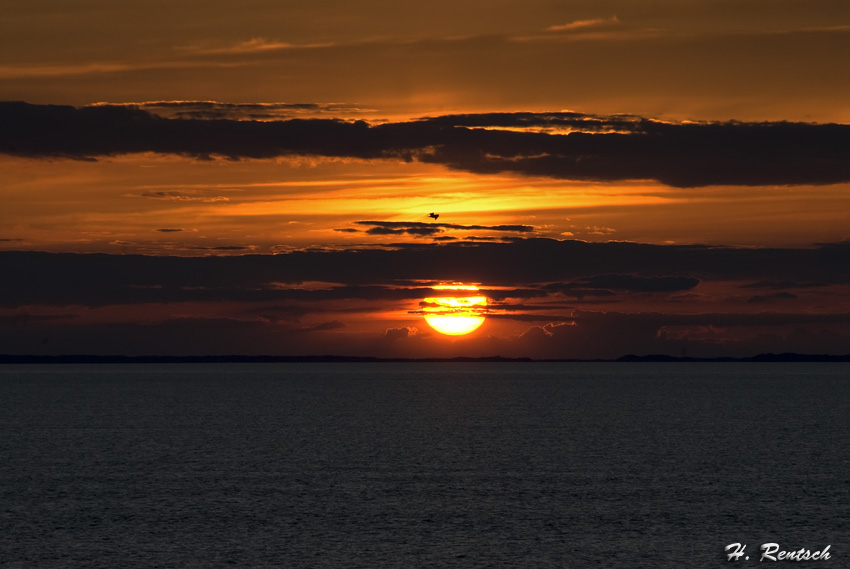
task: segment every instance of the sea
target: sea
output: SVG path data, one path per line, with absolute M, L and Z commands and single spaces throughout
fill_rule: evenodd
M 3 569 L 143 568 L 677 568 L 781 566 L 850 567 L 850 363 L 458 363 L 92 364 L 5 365 L 0 367 L 0 561 Z M 810 556 L 798 562 L 780 558 L 784 556 Z

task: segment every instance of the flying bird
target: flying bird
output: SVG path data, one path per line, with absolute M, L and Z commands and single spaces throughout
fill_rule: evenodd
M 440 214 L 432 213 L 434 212 L 428 214 L 428 217 L 432 218 L 436 221 L 438 219 L 439 215 Z

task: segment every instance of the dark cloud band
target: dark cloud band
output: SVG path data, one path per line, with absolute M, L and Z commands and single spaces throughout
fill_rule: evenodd
M 278 300 L 321 301 L 348 298 L 379 301 L 419 298 L 423 291 L 391 284 L 397 282 L 425 282 L 456 281 L 513 287 L 509 292 L 495 289 L 487 295 L 498 300 L 514 296 L 526 299 L 556 291 L 574 297 L 608 297 L 631 293 L 667 293 L 690 290 L 702 281 L 775 282 L 793 281 L 803 270 L 812 281 L 829 285 L 850 283 L 850 244 L 842 243 L 807 249 L 733 248 L 699 246 L 653 245 L 620 242 L 596 243 L 542 239 L 519 239 L 506 243 L 425 243 L 395 250 L 361 249 L 293 252 L 276 255 L 188 257 L 20 252 L 0 252 L 4 276 L 0 283 L 0 301 L 5 306 L 36 304 L 59 305 L 94 305 L 201 300 L 268 301 Z M 279 285 L 283 283 L 295 284 L 307 281 L 339 283 L 334 289 L 305 290 Z
M 850 181 L 850 126 L 839 124 L 718 122 L 714 123 L 670 123 L 627 116 L 601 117 L 571 113 L 511 113 L 443 116 L 408 122 L 377 124 L 329 119 L 297 119 L 273 121 L 183 118 L 165 119 L 138 107 L 100 105 L 80 108 L 7 102 L 0 104 L 0 152 L 24 156 L 86 158 L 142 152 L 155 152 L 199 157 L 260 158 L 301 155 L 371 159 L 419 160 L 469 172 L 485 174 L 505 172 L 562 179 L 607 181 L 640 179 L 655 180 L 671 186 L 829 184 Z

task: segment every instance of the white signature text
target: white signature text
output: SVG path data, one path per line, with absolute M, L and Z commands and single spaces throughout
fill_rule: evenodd
M 831 558 L 829 550 L 832 545 L 828 545 L 822 549 L 813 551 L 809 549 L 803 548 L 796 550 L 781 550 L 779 544 L 775 543 L 764 543 L 760 547 L 761 554 L 759 560 L 760 562 L 767 561 L 810 561 L 827 560 Z M 739 561 L 743 556 L 745 560 L 749 560 L 749 556 L 745 554 L 746 544 L 736 543 L 732 543 L 725 547 L 728 561 Z

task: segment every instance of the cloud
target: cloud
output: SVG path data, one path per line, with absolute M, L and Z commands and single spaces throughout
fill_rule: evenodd
M 392 340 L 396 340 L 405 339 L 411 336 L 418 334 L 418 330 L 416 327 L 402 326 L 404 327 L 389 328 L 386 330 L 384 336 L 388 339 Z
M 769 303 L 777 301 L 791 300 L 799 298 L 794 294 L 786 292 L 778 292 L 773 294 L 763 295 L 759 295 L 753 296 L 747 299 L 747 302 L 756 304 L 759 303 Z
M 176 191 L 150 191 L 139 194 L 129 194 L 128 197 L 143 197 L 161 200 L 178 201 L 198 201 L 208 203 L 229 201 L 229 198 L 225 196 L 210 196 L 199 193 L 192 193 Z
M 423 161 L 442 164 L 451 168 L 482 174 L 509 172 L 528 175 L 578 180 L 602 180 L 651 179 L 675 187 L 692 187 L 713 185 L 826 184 L 850 180 L 850 161 L 846 158 L 850 145 L 850 126 L 795 123 L 667 123 L 645 120 L 635 122 L 618 120 L 594 126 L 599 129 L 613 128 L 628 129 L 624 132 L 573 132 L 563 135 L 489 130 L 478 136 L 472 131 L 450 144 L 437 145 L 418 159 Z
M 609 235 L 617 232 L 615 229 L 606 227 L 598 226 L 590 226 L 584 228 L 584 231 L 590 235 Z
M 510 320 L 524 322 L 571 322 L 574 320 L 571 316 L 536 314 L 515 314 L 498 313 L 494 314 L 488 314 L 487 318 Z
M 31 314 L 27 312 L 19 312 L 14 314 L 0 316 L 0 324 L 10 324 L 14 326 L 25 327 L 29 324 L 42 322 L 65 321 L 77 319 L 79 314 Z
M 607 312 L 575 311 L 574 321 L 579 325 L 590 326 L 603 321 L 617 322 L 624 324 L 631 322 L 656 330 L 664 326 L 693 326 L 738 327 L 787 326 L 805 324 L 843 324 L 850 323 L 850 313 L 845 312 L 823 313 L 795 313 L 779 312 L 741 313 L 696 313 L 692 314 L 648 312 L 643 313 Z
M 292 43 L 266 40 L 262 38 L 253 38 L 250 40 L 244 41 L 228 47 L 220 48 L 213 48 L 201 50 L 195 50 L 201 53 L 212 54 L 245 53 L 259 52 L 273 50 L 288 49 L 294 47 Z
M 372 235 L 392 235 L 405 234 L 417 236 L 427 236 L 434 235 L 442 231 L 439 227 L 433 226 L 429 226 L 426 224 L 417 225 L 409 224 L 411 225 L 388 226 L 384 224 L 380 224 L 369 228 L 365 233 Z
M 333 330 L 337 330 L 345 327 L 344 323 L 338 320 L 334 320 L 325 322 L 306 328 L 302 328 L 298 331 L 305 332 L 326 331 Z
M 595 288 L 622 290 L 633 292 L 674 292 L 692 289 L 698 285 L 700 280 L 692 277 L 670 276 L 663 276 L 643 277 L 634 275 L 614 274 L 602 274 L 579 280 L 580 285 Z
M 652 27 L 648 28 L 624 25 L 616 15 L 606 18 L 596 18 L 570 21 L 562 24 L 548 26 L 543 33 L 528 35 L 515 35 L 508 38 L 511 42 L 548 42 L 546 43 L 569 41 L 603 41 L 632 42 L 643 39 L 656 38 L 668 39 L 675 37 L 675 33 L 660 28 Z
M 333 43 L 294 44 L 287 42 L 283 42 L 256 37 L 246 41 L 240 42 L 230 46 L 213 48 L 193 47 L 186 48 L 187 50 L 198 54 L 209 55 L 248 54 L 272 51 L 291 50 L 311 49 L 333 47 Z
M 34 304 L 68 305 L 72 304 L 95 305 L 132 303 L 231 300 L 237 301 L 290 299 L 303 301 L 354 298 L 367 300 L 421 298 L 421 290 L 390 285 L 398 281 L 453 281 L 483 283 L 483 288 L 501 286 L 514 287 L 501 293 L 494 287 L 492 295 L 533 297 L 557 290 L 574 295 L 613 295 L 615 290 L 638 292 L 667 292 L 692 289 L 699 281 L 798 281 L 802 270 L 809 281 L 830 284 L 850 284 L 850 244 L 825 245 L 804 249 L 653 245 L 623 242 L 592 243 L 534 238 L 501 243 L 489 242 L 475 243 L 461 242 L 412 244 L 395 249 L 297 250 L 279 254 L 193 257 L 76 254 L 15 251 L 0 251 L 0 266 L 4 266 L 4 277 L 0 282 L 0 305 L 15 306 Z M 272 285 L 283 281 L 291 283 L 311 281 L 341 283 L 345 286 L 315 290 L 289 289 Z
M 180 228 L 159 228 L 155 231 L 167 233 L 176 232 L 181 232 L 185 231 L 184 229 Z
M 521 304 L 502 302 L 488 303 L 488 308 L 496 309 L 504 313 L 521 311 L 523 312 L 530 311 L 574 310 L 575 306 L 554 304 L 548 303 L 540 305 L 532 304 Z M 493 299 L 493 291 L 487 291 L 487 297 Z M 523 298 L 528 298 L 535 295 L 526 296 L 518 295 Z
M 194 119 L 203 120 L 255 120 L 259 121 L 278 120 L 300 117 L 322 116 L 332 113 L 348 115 L 373 111 L 359 106 L 334 103 L 286 103 L 282 102 L 260 103 L 236 103 L 213 101 L 145 101 L 147 102 L 112 104 L 108 103 L 98 103 L 90 107 L 122 107 L 132 109 L 140 109 L 162 118 Z
M 605 289 L 587 287 L 572 283 L 552 283 L 545 285 L 544 289 L 551 292 L 558 292 L 567 296 L 579 299 L 583 299 L 587 297 L 595 298 L 604 297 L 613 297 L 617 295 L 612 291 Z
M 615 14 L 610 18 L 603 18 L 580 20 L 569 22 L 565 24 L 549 26 L 545 31 L 556 32 L 582 32 L 590 30 L 609 29 L 618 26 L 620 22 Z
M 189 250 L 210 251 L 252 251 L 258 248 L 254 245 L 223 245 L 221 246 L 195 246 L 185 247 Z
M 65 157 L 83 159 L 140 152 L 156 152 L 200 158 L 219 156 L 231 159 L 252 158 L 257 159 L 299 155 L 369 159 L 415 160 L 479 174 L 509 173 L 573 180 L 654 180 L 675 187 L 718 185 L 829 184 L 850 181 L 850 126 L 838 124 L 717 122 L 713 123 L 673 123 L 626 116 L 600 117 L 570 113 L 495 113 L 479 115 L 451 115 L 406 122 L 375 124 L 335 119 L 294 119 L 277 121 L 165 119 L 138 108 L 113 106 L 75 107 L 7 102 L 0 104 L 0 152 L 35 157 Z M 507 129 L 512 125 L 573 129 L 564 134 Z
M 18 80 L 32 78 L 48 78 L 62 76 L 105 74 L 134 70 L 134 66 L 129 63 L 110 63 L 94 62 L 92 63 L 70 64 L 43 64 L 39 65 L 23 64 L 0 65 L 0 78 L 5 80 L 14 79 Z
M 554 130 L 561 132 L 639 132 L 646 127 L 645 123 L 652 122 L 640 116 L 623 114 L 608 116 L 604 116 L 568 111 L 557 112 L 501 112 L 466 114 L 455 114 L 424 118 L 420 121 L 446 128 L 463 127 L 481 129 L 523 129 L 528 132 L 543 133 Z
M 800 288 L 814 288 L 827 286 L 827 283 L 817 282 L 806 282 L 784 281 L 761 281 L 742 285 L 739 288 L 760 288 L 777 289 Z
M 850 320 L 850 313 L 819 314 L 766 312 L 754 314 L 715 313 L 675 314 L 655 312 L 637 313 L 577 311 L 573 314 L 573 322 L 551 322 L 544 326 L 532 326 L 516 341 L 515 352 L 535 357 L 582 358 L 617 358 L 627 353 L 681 355 L 685 349 L 690 356 L 747 356 L 763 352 L 846 353 Z M 815 337 L 823 341 L 819 344 L 814 343 Z
M 526 233 L 535 231 L 533 226 L 523 225 L 496 225 L 492 226 L 478 225 L 465 225 L 442 223 L 408 222 L 374 221 L 356 221 L 355 224 L 370 227 L 365 232 L 372 235 L 384 235 L 405 234 L 417 236 L 429 236 L 439 234 L 445 229 L 449 229 L 469 231 L 474 230 L 487 230 L 492 231 Z M 337 229 L 337 231 L 352 231 L 343 229 Z
M 0 252 L 4 275 L 0 283 L 1 336 L 7 351 L 26 353 L 48 336 L 52 352 L 153 353 L 328 353 L 326 333 L 334 334 L 333 353 L 432 356 L 426 336 L 409 343 L 385 342 L 410 337 L 420 311 L 407 311 L 434 294 L 430 287 L 441 281 L 476 282 L 491 301 L 488 317 L 495 332 L 535 324 L 526 334 L 494 332 L 469 340 L 481 353 L 538 357 L 618 357 L 626 353 L 679 355 L 685 342 L 691 355 L 750 355 L 764 351 L 799 351 L 823 341 L 824 352 L 846 352 L 850 321 L 848 299 L 839 292 L 850 283 L 850 243 L 827 244 L 801 249 L 651 245 L 625 242 L 591 243 L 533 238 L 501 243 L 420 243 L 397 249 L 304 250 L 272 255 L 184 257 L 26 252 Z M 718 298 L 744 283 L 823 283 L 797 298 L 781 289 L 766 287 L 762 305 L 739 297 L 735 313 L 716 312 Z M 348 324 L 347 315 L 389 311 L 403 311 L 410 320 L 369 332 Z M 585 295 L 594 302 L 592 310 L 578 310 L 579 304 L 564 297 Z M 642 293 L 670 294 L 685 291 L 676 303 L 649 298 Z M 698 284 L 700 291 L 721 291 L 711 298 L 685 299 Z M 599 301 L 618 300 L 617 311 L 599 312 Z M 28 318 L 24 327 L 19 313 L 54 315 L 49 318 Z M 118 317 L 122 323 L 102 324 L 103 317 Z M 630 303 L 628 293 L 642 294 Z M 198 312 L 211 318 L 191 318 Z
M 240 314 L 253 319 L 259 318 L 261 320 L 272 323 L 288 322 L 293 323 L 299 322 L 300 318 L 310 312 L 321 312 L 317 309 L 308 309 L 304 306 L 282 305 L 273 305 L 263 304 L 262 306 L 244 311 Z

